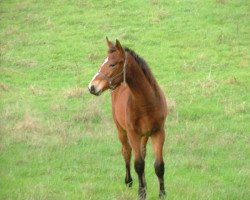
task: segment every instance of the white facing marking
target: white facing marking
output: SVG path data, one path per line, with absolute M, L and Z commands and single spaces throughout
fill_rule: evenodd
M 94 79 L 98 76 L 99 72 L 97 72 L 92 79 L 89 84 L 88 86 L 89 90 L 91 86 Z M 108 57 L 107 57 L 102 64 L 101 67 L 108 62 Z
M 108 62 L 108 56 L 104 61 L 102 65 L 100 66 L 102 66 Z
M 94 79 L 98 76 L 98 73 L 96 73 L 90 82 L 88 87 L 90 88 Z

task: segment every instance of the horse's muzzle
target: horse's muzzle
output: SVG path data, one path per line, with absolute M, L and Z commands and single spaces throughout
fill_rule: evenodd
M 92 86 L 88 87 L 90 93 L 94 95 L 99 96 L 100 95 L 102 91 L 101 90 L 97 92 L 95 86 L 94 85 L 90 85 Z

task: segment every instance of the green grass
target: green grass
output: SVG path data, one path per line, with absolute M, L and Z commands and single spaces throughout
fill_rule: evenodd
M 126 188 L 124 182 L 125 169 L 120 150 L 120 145 L 111 115 L 110 95 L 108 91 L 98 98 L 89 94 L 86 89 L 88 83 L 96 72 L 106 55 L 105 35 L 113 40 L 117 38 L 125 45 L 133 49 L 147 61 L 168 98 L 169 114 L 166 124 L 167 137 L 164 152 L 166 167 L 165 181 L 168 192 L 168 199 L 226 199 L 250 199 L 250 151 L 249 147 L 250 121 L 250 70 L 249 65 L 250 31 L 249 2 L 245 0 L 175 0 L 171 1 L 149 0 L 125 1 L 121 0 L 105 1 L 44 1 L 28 0 L 20 1 L 0 1 L 0 154 L 0 199 L 124 199 L 136 199 L 138 182 L 133 169 L 132 174 L 135 181 L 132 189 Z M 148 199 L 158 199 L 158 184 L 153 167 L 152 147 L 149 142 L 146 163 L 146 176 L 148 188 Z

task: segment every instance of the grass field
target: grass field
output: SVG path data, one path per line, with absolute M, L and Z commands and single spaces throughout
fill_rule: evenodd
M 132 174 L 135 181 L 131 189 L 126 188 L 124 182 L 125 168 L 115 127 L 112 121 L 111 112 L 110 91 L 99 97 L 92 96 L 87 91 L 87 85 L 106 56 L 105 35 L 113 40 L 117 38 L 125 45 L 133 49 L 147 61 L 160 84 L 168 97 L 169 115 L 166 123 L 167 139 L 165 144 L 164 155 L 166 166 L 165 180 L 169 199 L 213 200 L 230 199 L 241 200 L 250 198 L 250 151 L 249 147 L 250 121 L 250 69 L 249 65 L 250 31 L 250 3 L 246 0 L 174 0 L 170 1 L 150 0 L 73 1 L 1 0 L 0 5 L 0 162 L 0 199 L 68 199 L 119 200 L 136 199 L 138 181 L 133 169 Z M 148 199 L 158 199 L 158 182 L 154 173 L 152 149 L 149 142 L 146 163 L 146 177 L 148 188 Z

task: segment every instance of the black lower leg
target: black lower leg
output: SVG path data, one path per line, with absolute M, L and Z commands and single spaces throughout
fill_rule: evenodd
M 126 173 L 125 182 L 128 187 L 131 187 L 133 182 L 130 171 L 130 164 L 128 163 L 126 163 Z
M 160 162 L 156 161 L 154 165 L 155 169 L 155 172 L 157 176 L 159 181 L 160 189 L 159 197 L 164 197 L 165 195 L 164 179 L 164 162 L 162 161 Z
M 136 159 L 134 165 L 136 173 L 138 174 L 139 183 L 139 187 L 138 192 L 140 199 L 145 199 L 146 197 L 146 184 L 144 174 L 145 163 L 143 159 L 141 158 L 137 160 Z

